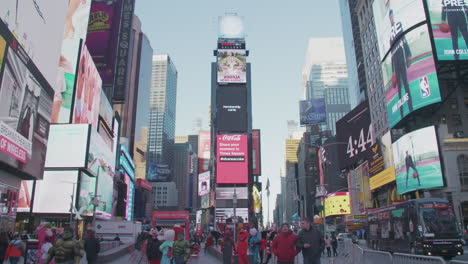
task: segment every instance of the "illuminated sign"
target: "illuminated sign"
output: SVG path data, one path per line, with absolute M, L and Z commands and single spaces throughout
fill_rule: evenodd
M 351 209 L 350 204 L 349 193 L 347 192 L 340 192 L 336 193 L 333 193 L 328 195 L 325 199 L 325 216 L 338 215 L 344 215 L 351 214 Z

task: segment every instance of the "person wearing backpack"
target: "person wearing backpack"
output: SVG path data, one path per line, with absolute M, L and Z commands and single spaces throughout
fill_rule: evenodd
M 161 264 L 171 264 L 171 260 L 173 256 L 173 249 L 174 241 L 175 231 L 171 229 L 167 229 L 169 230 L 165 230 L 163 236 L 165 241 L 161 244 L 159 248 L 162 253 Z
M 15 234 L 10 242 L 7 247 L 4 259 L 9 261 L 10 264 L 17 264 L 22 256 L 25 248 L 25 246 L 21 239 L 20 240 L 19 234 Z
M 175 264 L 186 264 L 190 256 L 190 245 L 188 241 L 184 240 L 184 233 L 179 233 L 178 236 L 178 240 L 174 242 L 173 251 L 173 258 L 175 262 Z
M 146 253 L 149 264 L 160 264 L 161 262 L 162 256 L 163 254 L 160 249 L 161 243 L 158 238 L 158 233 L 156 229 L 152 229 L 149 233 L 147 240 L 147 242 Z

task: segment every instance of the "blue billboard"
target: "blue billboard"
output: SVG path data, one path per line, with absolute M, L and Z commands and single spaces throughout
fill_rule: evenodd
M 171 179 L 171 171 L 169 167 L 169 165 L 161 164 L 150 164 L 148 167 L 148 171 L 147 175 L 146 180 L 151 181 L 170 181 Z
M 299 102 L 300 114 L 300 125 L 312 125 L 326 123 L 326 107 L 324 98 L 320 98 L 316 99 L 303 100 Z

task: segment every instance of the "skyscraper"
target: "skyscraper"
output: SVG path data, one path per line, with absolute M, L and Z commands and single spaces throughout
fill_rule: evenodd
M 320 131 L 330 130 L 334 136 L 336 133 L 335 122 L 350 111 L 350 105 L 348 85 L 348 79 L 345 55 L 342 38 L 310 38 L 306 58 L 306 63 L 303 69 L 303 82 L 304 94 L 306 99 L 312 99 L 325 98 L 327 113 L 327 123 L 320 125 Z
M 151 85 L 150 100 L 149 125 L 148 146 L 148 165 L 153 164 L 165 164 L 170 165 L 172 161 L 175 133 L 176 104 L 177 86 L 177 78 L 178 74 L 175 65 L 168 54 L 153 54 L 153 64 Z

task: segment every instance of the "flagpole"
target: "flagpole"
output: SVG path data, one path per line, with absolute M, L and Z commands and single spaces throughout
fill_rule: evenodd
M 267 216 L 268 220 L 268 224 L 269 226 L 271 225 L 270 218 L 270 206 L 269 193 L 269 189 L 267 192 L 267 200 L 268 214 L 267 212 L 268 218 Z

